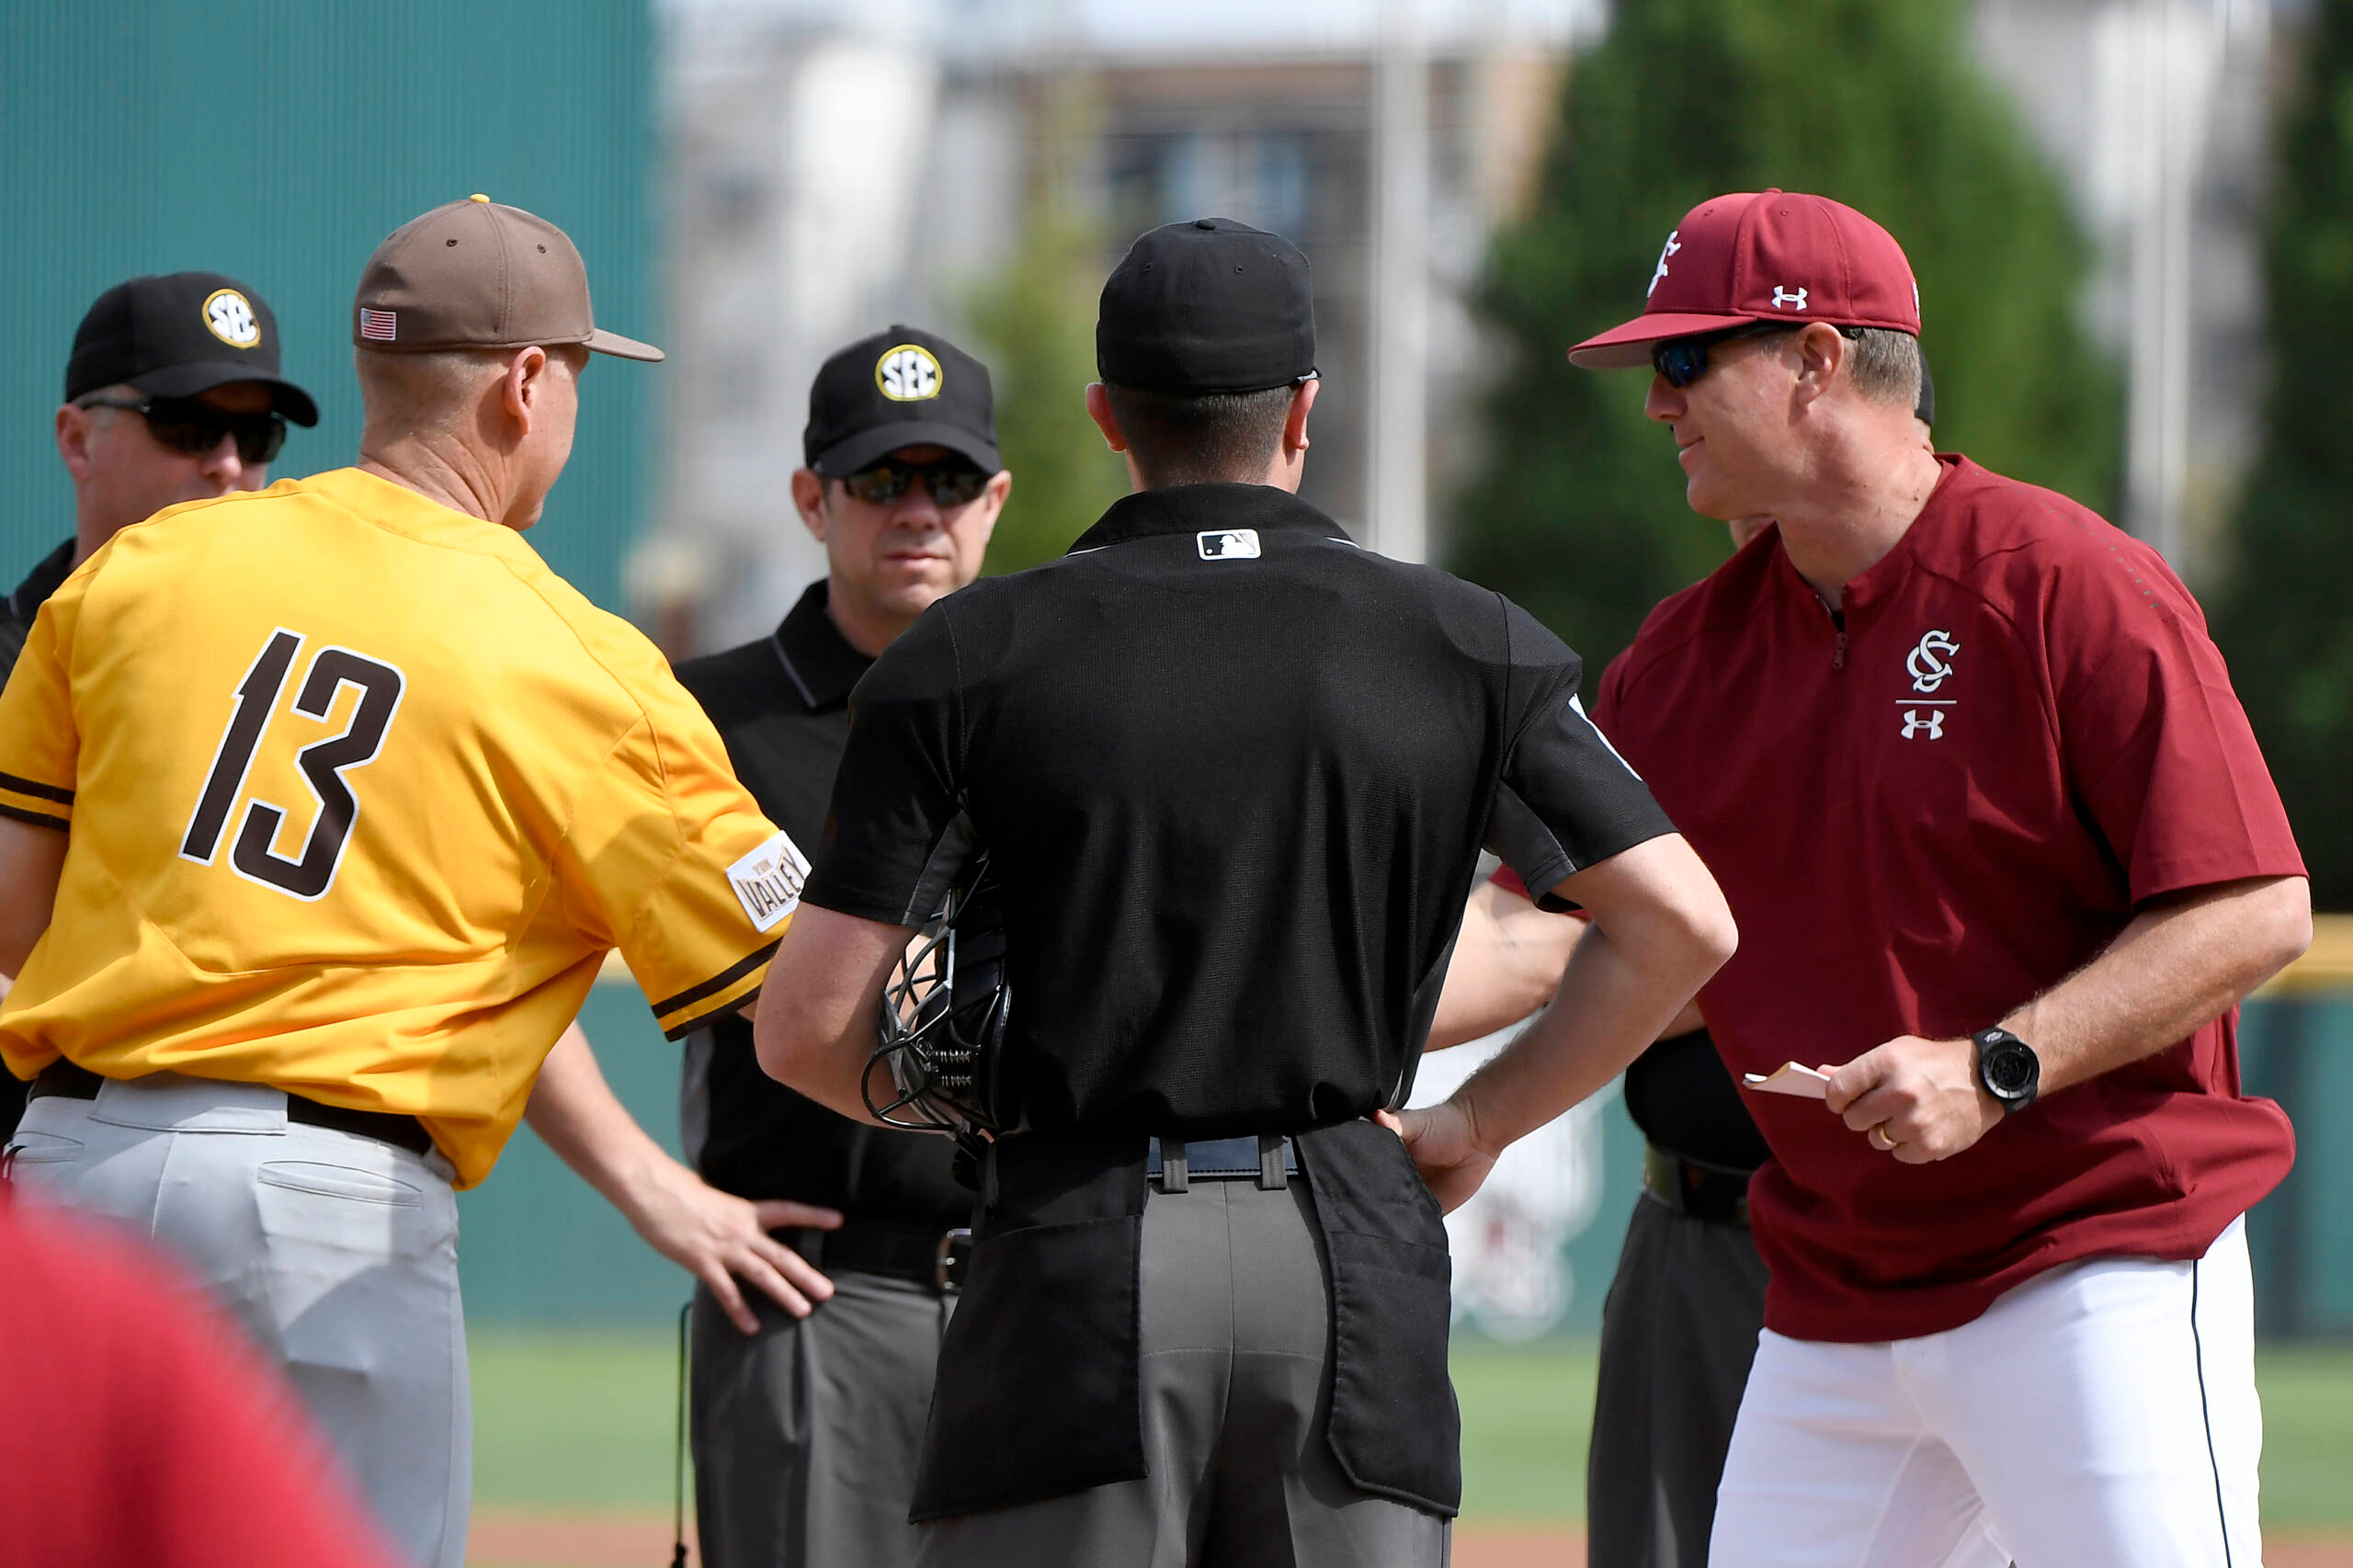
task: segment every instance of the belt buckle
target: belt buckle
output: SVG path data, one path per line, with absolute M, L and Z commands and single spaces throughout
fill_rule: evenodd
M 972 1233 L 969 1227 L 956 1227 L 944 1232 L 938 1242 L 935 1255 L 933 1286 L 938 1294 L 960 1293 L 963 1288 L 971 1259 Z

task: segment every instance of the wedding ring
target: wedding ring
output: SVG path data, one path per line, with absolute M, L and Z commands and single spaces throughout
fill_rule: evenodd
M 1902 1141 L 1893 1139 L 1887 1131 L 1887 1123 L 1883 1121 L 1874 1125 L 1868 1131 L 1867 1138 L 1872 1148 L 1883 1152 L 1891 1152 L 1899 1146 Z

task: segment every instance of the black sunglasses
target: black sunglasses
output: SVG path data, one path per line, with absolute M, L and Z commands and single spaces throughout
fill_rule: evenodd
M 279 453 L 287 435 L 287 421 L 276 412 L 239 413 L 222 410 L 198 399 L 157 397 L 139 402 L 90 396 L 75 403 L 82 408 L 104 407 L 142 415 L 152 436 L 163 446 L 187 455 L 202 456 L 215 449 L 224 437 L 233 437 L 241 461 L 252 467 L 268 463 Z
M 1653 345 L 1652 360 L 1655 371 L 1674 388 L 1687 388 L 1701 377 L 1708 369 L 1710 349 L 1716 345 L 1749 337 L 1795 331 L 1809 324 L 1761 321 L 1716 332 L 1668 339 Z
M 851 497 L 870 505 L 886 505 L 898 501 L 917 481 L 923 483 L 934 503 L 942 507 L 961 506 L 979 499 L 992 476 L 961 459 L 945 459 L 922 464 L 884 461 L 843 477 L 840 482 Z

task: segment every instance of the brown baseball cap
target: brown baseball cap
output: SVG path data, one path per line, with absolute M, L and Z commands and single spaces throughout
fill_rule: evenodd
M 594 351 L 642 361 L 662 361 L 661 348 L 595 326 L 585 265 L 570 237 L 547 220 L 478 194 L 428 211 L 394 231 L 376 250 L 363 271 L 355 301 L 352 342 L 359 348 L 392 352 L 579 344 Z

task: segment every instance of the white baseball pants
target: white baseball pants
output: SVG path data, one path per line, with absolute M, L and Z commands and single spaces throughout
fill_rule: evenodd
M 470 1391 L 456 1260 L 457 1214 L 449 1163 L 362 1136 L 287 1120 L 283 1093 L 261 1085 L 209 1082 L 167 1073 L 104 1085 L 95 1101 L 47 1095 L 30 1100 L 11 1149 L 19 1190 L 119 1221 L 165 1246 L 247 1329 L 263 1352 L 281 1365 L 404 1554 L 423 1568 L 461 1568 L 472 1481 Z
M 2027 1568 L 2261 1568 L 2256 1488 L 2262 1423 L 2254 1379 L 2252 1279 L 2242 1218 L 2195 1263 L 2108 1257 L 2057 1268 L 2004 1295 L 1980 1319 L 1946 1332 L 1891 1342 L 1844 1344 L 1800 1341 L 1765 1331 L 1734 1427 L 1711 1538 L 1711 1568 L 1899 1568 L 2013 1561 Z

